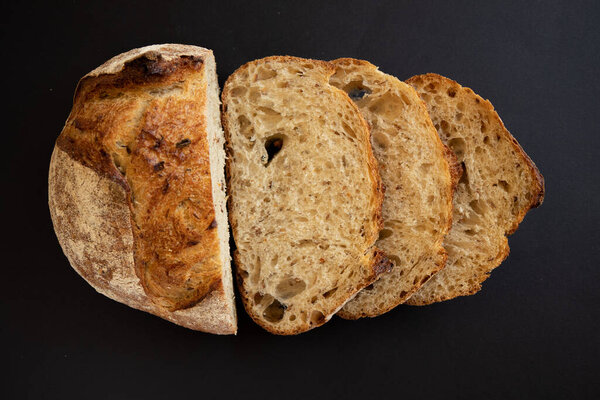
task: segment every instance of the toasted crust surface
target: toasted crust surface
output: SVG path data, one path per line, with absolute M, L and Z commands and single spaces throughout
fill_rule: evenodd
M 384 229 L 380 234 L 377 244 L 395 264 L 393 270 L 362 291 L 337 314 L 347 319 L 377 316 L 390 310 L 406 300 L 445 264 L 446 254 L 441 242 L 451 226 L 453 185 L 456 180 L 446 158 L 455 165 L 448 150 L 442 143 L 430 119 L 425 105 L 412 87 L 394 77 L 379 71 L 377 67 L 367 61 L 345 58 L 332 61 L 337 71 L 330 79 L 330 83 L 348 93 L 357 105 L 371 128 L 371 141 L 386 191 L 383 206 Z
M 490 272 L 506 258 L 509 252 L 507 236 L 515 231 L 529 209 L 541 205 L 544 195 L 544 180 L 538 169 L 506 128 L 490 102 L 454 81 L 436 74 L 426 74 L 410 78 L 407 82 L 415 88 L 427 105 L 430 115 L 443 142 L 453 150 L 461 166 L 454 173 L 459 179 L 454 201 L 453 225 L 445 241 L 449 254 L 446 268 L 429 281 L 406 302 L 412 305 L 425 305 L 459 296 L 473 294 L 480 290 L 482 282 L 489 277 Z
M 355 106 L 345 93 L 329 85 L 328 79 L 335 69 L 330 63 L 285 56 L 276 56 L 254 61 L 244 65 L 230 76 L 223 90 L 223 124 L 227 138 L 228 164 L 229 215 L 237 248 L 234 257 L 240 294 L 247 312 L 262 327 L 275 334 L 296 334 L 322 325 L 362 288 L 375 280 L 380 273 L 389 270 L 390 263 L 373 245 L 381 228 L 381 209 L 383 190 L 376 163 L 370 148 L 368 127 Z M 353 189 L 343 173 L 345 168 L 359 178 Z M 360 212 L 351 217 L 347 213 L 353 202 L 361 205 Z M 322 208 L 337 198 L 343 201 L 336 207 Z M 340 226 L 348 228 L 341 237 L 336 234 Z M 274 142 L 277 147 L 275 156 L 270 148 Z M 355 201 L 349 192 L 358 190 Z
M 226 274 L 230 272 L 221 254 L 213 200 L 210 163 L 206 115 L 207 87 L 206 64 L 214 65 L 211 51 L 194 46 L 176 45 L 157 45 L 133 50 L 113 58 L 83 78 L 77 87 L 73 109 L 57 142 L 51 162 L 49 180 L 49 204 L 57 236 L 74 269 L 100 292 L 116 300 L 190 328 L 215 333 L 236 333 L 236 325 L 232 289 Z

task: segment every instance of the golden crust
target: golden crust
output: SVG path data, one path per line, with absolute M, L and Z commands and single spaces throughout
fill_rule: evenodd
M 239 268 L 236 268 L 236 280 L 241 299 L 246 311 L 254 321 L 269 332 L 280 335 L 294 335 L 322 325 L 325 323 L 362 289 L 377 280 L 380 274 L 391 271 L 392 265 L 383 252 L 373 247 L 364 257 L 368 260 L 363 264 L 371 266 L 370 275 L 364 280 L 358 283 L 348 294 L 347 298 L 332 306 L 330 310 L 324 310 L 325 318 L 318 322 L 300 324 L 293 330 L 279 329 L 275 326 L 264 323 L 263 318 L 255 313 L 248 293 L 243 284 L 244 280 Z M 238 222 L 233 211 L 235 206 L 232 200 L 234 195 L 231 191 L 231 166 L 234 150 L 231 146 L 230 130 L 226 116 L 229 92 L 229 82 L 235 76 L 242 73 L 254 63 L 267 61 L 286 62 L 309 62 L 321 67 L 320 78 L 327 83 L 329 78 L 335 71 L 335 66 L 329 62 L 318 60 L 306 59 L 290 56 L 271 56 L 244 64 L 231 74 L 224 86 L 222 93 L 222 123 L 225 134 L 227 155 L 226 162 L 226 176 L 228 192 L 228 205 L 230 222 L 234 236 Z M 355 110 L 361 121 L 367 136 L 364 140 L 368 144 L 367 161 L 372 182 L 372 190 L 375 196 L 375 203 L 377 229 L 368 240 L 374 242 L 377 238 L 377 233 L 383 227 L 382 208 L 385 189 L 379 175 L 377 162 L 371 150 L 370 143 L 370 129 L 354 102 L 342 91 L 332 86 L 331 89 L 338 93 L 340 98 Z M 237 251 L 233 252 L 233 260 L 236 267 L 240 265 L 239 255 Z
M 232 333 L 236 331 L 233 301 L 223 288 L 218 236 L 215 226 L 206 125 L 204 114 L 206 85 L 204 61 L 213 54 L 208 50 L 192 46 L 158 45 L 131 51 L 115 57 L 83 78 L 76 89 L 73 109 L 58 140 L 52 157 L 49 180 L 49 202 L 57 236 L 74 269 L 99 291 L 114 299 L 193 329 L 216 333 Z M 191 82 L 204 82 L 200 86 Z

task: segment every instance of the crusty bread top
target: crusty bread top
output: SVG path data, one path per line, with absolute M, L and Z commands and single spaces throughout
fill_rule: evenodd
M 374 244 L 381 226 L 381 206 L 383 191 L 370 145 L 368 128 L 359 111 L 346 94 L 328 84 L 328 78 L 335 71 L 330 63 L 292 57 L 268 57 L 244 65 L 228 78 L 223 91 L 223 123 L 227 137 L 230 202 L 229 213 L 237 250 L 234 254 L 241 297 L 248 312 L 255 321 L 269 331 L 280 334 L 295 334 L 322 325 L 349 299 L 359 290 L 373 281 L 388 265 L 383 256 L 375 251 Z
M 508 131 L 490 103 L 456 82 L 436 74 L 426 74 L 413 77 L 406 81 L 414 87 L 428 106 L 429 113 L 442 140 L 453 150 L 462 166 L 463 172 L 459 181 L 454 199 L 453 225 L 444 243 L 449 255 L 446 268 L 423 286 L 407 303 L 418 305 L 449 299 L 457 296 L 473 294 L 481 288 L 481 284 L 509 253 L 507 236 L 515 231 L 529 209 L 540 205 L 544 196 L 544 180 L 535 165 Z
M 212 57 L 212 52 L 198 47 L 178 45 L 159 45 L 135 50 L 115 57 L 80 80 L 75 96 L 73 109 L 56 145 L 75 160 L 99 174 L 119 183 L 129 194 L 127 198 L 133 223 L 136 272 L 148 296 L 169 311 L 193 306 L 222 284 L 218 238 L 211 189 L 211 178 L 205 115 L 206 81 L 204 63 L 206 57 Z

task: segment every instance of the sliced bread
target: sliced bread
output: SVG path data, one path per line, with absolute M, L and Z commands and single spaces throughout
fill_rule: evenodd
M 379 71 L 377 67 L 366 61 L 345 58 L 332 61 L 337 70 L 330 80 L 331 84 L 347 92 L 357 105 L 370 126 L 373 151 L 378 163 L 383 183 L 386 188 L 383 209 L 384 227 L 376 244 L 394 264 L 394 268 L 346 304 L 338 314 L 343 318 L 354 319 L 367 316 L 372 317 L 385 313 L 407 299 L 445 264 L 446 253 L 441 243 L 451 226 L 453 181 L 451 168 L 445 157 L 450 154 L 442 143 L 428 115 L 426 106 L 412 87 L 394 77 Z
M 481 284 L 509 253 L 507 237 L 515 231 L 529 209 L 541 205 L 544 194 L 544 180 L 534 164 L 506 128 L 490 102 L 454 81 L 436 74 L 426 74 L 410 78 L 407 82 L 413 86 L 427 105 L 430 116 L 443 142 L 449 146 L 455 154 L 463 169 L 454 198 L 453 225 L 444 242 L 448 255 L 447 265 L 408 300 L 407 304 L 424 305 L 460 296 L 473 294 L 480 290 Z
M 371 148 L 368 128 L 358 109 L 344 92 L 330 85 L 328 81 L 335 69 L 331 63 L 292 57 L 275 56 L 253 61 L 242 66 L 229 77 L 223 89 L 223 123 L 226 135 L 228 156 L 229 215 L 236 247 L 234 254 L 240 295 L 247 312 L 262 327 L 276 334 L 296 334 L 323 324 L 360 290 L 374 281 L 389 265 L 374 245 L 381 228 L 381 209 L 383 190 Z

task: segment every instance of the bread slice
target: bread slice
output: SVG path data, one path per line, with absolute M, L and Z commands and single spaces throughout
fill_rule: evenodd
M 276 334 L 296 334 L 323 324 L 347 301 L 361 289 L 374 281 L 389 265 L 374 246 L 381 227 L 381 209 L 383 191 L 370 145 L 368 128 L 359 111 L 345 93 L 327 83 L 335 67 L 326 62 L 290 57 L 269 57 L 245 64 L 229 77 L 223 89 L 223 125 L 226 133 L 228 156 L 229 215 L 237 249 L 234 253 L 239 289 L 246 310 L 259 325 Z
M 450 154 L 442 143 L 428 115 L 426 107 L 413 88 L 394 77 L 379 71 L 377 67 L 366 61 L 345 58 L 332 61 L 337 70 L 330 80 L 331 84 L 347 92 L 357 105 L 371 128 L 371 142 L 386 191 L 383 206 L 384 227 L 376 244 L 394 264 L 394 268 L 346 304 L 338 314 L 343 318 L 352 319 L 377 316 L 390 310 L 407 299 L 445 264 L 446 254 L 442 242 L 451 225 L 453 184 L 452 171 L 445 157 Z
M 73 108 L 53 152 L 49 175 L 49 206 L 58 239 L 73 268 L 99 292 L 122 303 L 157 315 L 188 328 L 220 334 L 234 334 L 237 329 L 230 261 L 224 175 L 224 138 L 220 123 L 218 86 L 212 51 L 200 47 L 169 44 L 150 46 L 130 51 L 110 60 L 84 77 L 77 86 Z
M 434 74 L 414 76 L 408 80 L 428 106 L 428 111 L 443 142 L 453 150 L 462 166 L 463 172 L 458 184 L 454 200 L 453 225 L 443 244 L 448 252 L 447 266 L 409 299 L 406 303 L 414 305 L 424 305 L 460 296 L 473 294 L 480 290 L 482 282 L 489 276 L 490 272 L 504 260 L 509 252 L 507 237 L 515 231 L 529 209 L 541 205 L 544 195 L 544 180 L 535 165 L 508 131 L 490 102 L 477 95 L 472 91 L 447 78 Z

